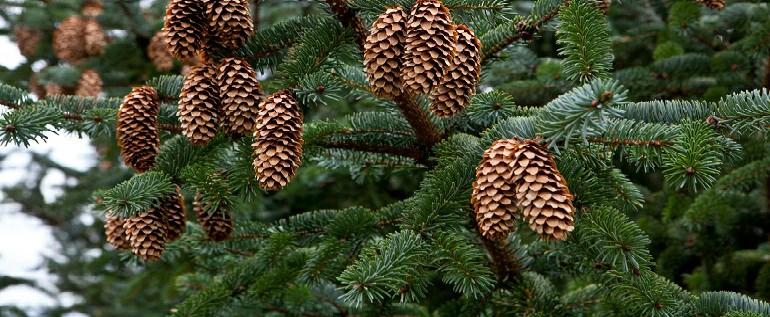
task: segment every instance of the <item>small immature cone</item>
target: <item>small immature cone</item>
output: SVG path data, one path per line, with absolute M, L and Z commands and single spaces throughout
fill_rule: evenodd
M 209 213 L 203 205 L 202 198 L 200 193 L 196 193 L 195 199 L 193 203 L 193 207 L 197 218 L 198 223 L 202 226 L 209 239 L 215 241 L 222 241 L 227 239 L 233 231 L 233 220 L 229 213 L 226 209 L 221 207 L 215 211 Z
M 255 153 L 255 158 L 253 165 L 256 172 L 260 187 L 264 190 L 273 191 L 279 190 L 288 184 L 295 174 L 301 163 L 303 141 L 302 137 L 303 125 L 303 114 L 297 101 L 292 92 L 288 90 L 283 90 L 275 93 L 270 96 L 260 104 L 257 130 L 254 134 L 255 141 L 252 145 Z
M 573 197 L 569 190 L 564 178 L 557 169 L 553 159 L 545 147 L 533 140 L 527 140 L 522 142 L 514 154 L 515 160 L 512 165 L 513 170 L 512 181 L 515 185 L 517 205 L 521 208 L 524 219 L 528 222 L 531 229 L 546 239 L 566 240 L 568 233 L 574 230 L 574 217 L 575 209 L 572 203 Z
M 456 30 L 458 35 L 458 39 L 455 47 L 456 55 L 453 60 L 453 66 L 442 78 L 439 85 L 434 88 L 431 93 L 431 101 L 430 110 L 436 115 L 440 117 L 447 117 L 452 116 L 460 112 L 466 107 L 469 102 L 471 97 L 476 94 L 476 86 L 478 82 L 480 74 L 481 50 L 481 43 L 472 31 L 466 25 L 457 25 Z
M 166 11 L 163 29 L 166 35 L 166 41 L 170 54 L 178 59 L 185 60 L 190 59 L 195 57 L 198 51 L 202 49 L 205 42 L 207 27 L 205 11 L 207 2 L 198 0 L 171 0 Z
M 17 45 L 22 55 L 28 58 L 35 56 L 37 52 L 42 35 L 41 31 L 32 29 L 28 27 L 22 26 L 14 26 L 14 34 Z
M 434 86 L 438 84 L 442 77 L 452 66 L 452 62 L 457 35 L 448 10 L 439 0 L 417 0 L 415 5 L 406 24 L 405 51 L 403 58 L 402 78 L 406 90 L 412 94 L 428 94 Z
M 254 27 L 250 12 L 248 0 L 220 0 L 218 1 L 208 1 L 206 5 L 206 13 L 208 20 L 209 36 L 218 44 L 226 48 L 233 49 L 240 47 L 254 32 Z
M 104 228 L 107 242 L 117 249 L 126 249 L 126 250 L 131 248 L 124 227 L 123 229 L 124 221 L 116 216 L 111 215 L 108 213 L 106 217 Z
M 86 19 L 84 26 L 84 31 L 85 51 L 88 56 L 98 56 L 103 54 L 107 44 L 106 35 L 98 21 L 95 19 Z
M 127 236 L 132 253 L 146 261 L 159 260 L 165 248 L 165 244 L 168 240 L 168 235 L 167 231 L 168 223 L 160 209 L 152 208 L 151 209 L 138 215 L 135 217 L 124 220 L 123 227 Z
M 180 188 L 177 185 L 175 194 L 170 195 L 167 199 L 163 200 L 157 208 L 162 212 L 167 221 L 167 241 L 170 242 L 179 238 L 185 232 L 186 226 L 186 212 L 184 198 Z
M 160 141 L 157 118 L 160 108 L 158 95 L 154 88 L 147 86 L 134 88 L 129 94 L 125 96 L 118 112 L 117 129 L 116 133 L 121 152 L 121 156 L 126 165 L 141 173 L 146 171 L 153 166 L 160 147 Z
M 258 106 L 263 96 L 262 90 L 260 85 L 256 78 L 256 73 L 246 60 L 237 58 L 226 58 L 221 61 L 219 68 L 218 81 L 220 92 L 222 122 L 227 133 L 234 136 L 243 136 L 254 132 L 256 128 L 256 123 L 258 112 Z
M 85 33 L 85 21 L 79 17 L 75 16 L 71 16 L 60 23 L 53 33 L 53 49 L 57 58 L 70 63 L 75 64 L 86 57 L 84 31 Z
M 220 95 L 219 87 L 216 78 L 216 67 L 206 64 L 200 66 L 194 66 L 188 75 L 186 76 L 179 100 L 178 109 L 178 116 L 181 123 L 182 132 L 189 141 L 195 145 L 205 145 L 216 136 L 219 121 Z
M 697 0 L 698 2 L 707 7 L 713 9 L 719 10 L 724 9 L 724 8 L 726 4 L 726 0 Z
M 81 74 L 75 94 L 82 97 L 98 97 L 102 91 L 103 86 L 103 82 L 99 74 L 95 70 L 88 69 Z
M 172 69 L 174 65 L 174 59 L 169 52 L 166 42 L 165 34 L 163 31 L 159 31 L 152 37 L 148 46 L 147 50 L 147 54 L 149 58 L 155 66 L 159 71 L 168 71 Z
M 373 24 L 370 33 L 365 42 L 364 62 L 368 80 L 374 94 L 383 97 L 393 97 L 401 94 L 402 85 L 400 75 L 403 49 L 406 18 L 406 14 L 401 7 L 388 8 L 383 14 L 381 14 Z
M 515 187 L 509 182 L 512 171 L 510 165 L 518 145 L 517 140 L 498 140 L 488 149 L 484 152 L 482 160 L 476 170 L 476 179 L 473 183 L 473 192 L 470 200 L 475 209 L 477 226 L 484 237 L 490 240 L 501 240 L 506 238 L 511 231 L 515 229 L 515 221 L 517 208 L 514 200 L 515 196 Z

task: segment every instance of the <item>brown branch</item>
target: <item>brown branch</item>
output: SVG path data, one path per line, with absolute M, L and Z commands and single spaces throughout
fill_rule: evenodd
M 415 100 L 415 98 L 406 94 L 402 94 L 394 99 L 401 112 L 414 130 L 420 143 L 426 146 L 430 147 L 442 140 L 443 136 L 438 129 L 433 123 Z
M 493 270 L 494 270 L 497 277 L 500 282 L 507 282 L 517 278 L 523 268 L 522 263 L 518 260 L 516 256 L 509 247 L 509 243 L 507 239 L 496 241 L 489 240 L 485 238 L 479 233 L 484 245 L 491 257 Z

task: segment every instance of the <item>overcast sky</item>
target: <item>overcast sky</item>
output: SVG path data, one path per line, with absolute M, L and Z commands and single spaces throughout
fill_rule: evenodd
M 50 230 L 37 219 L 27 216 L 19 211 L 19 206 L 12 204 L 0 204 L 0 274 L 35 279 L 42 287 L 50 287 L 53 277 L 48 275 L 40 266 L 42 262 L 42 255 L 46 254 L 51 255 L 57 252 Z M 50 134 L 47 143 L 34 145 L 29 148 L 21 148 L 10 146 L 0 147 L 0 153 L 10 154 L 0 165 L 0 186 L 8 186 L 24 180 L 26 175 L 26 169 L 31 159 L 27 152 L 49 153 L 53 159 L 63 165 L 83 171 L 94 164 L 95 153 L 88 141 L 71 135 L 60 135 Z M 41 307 L 51 305 L 57 302 L 70 303 L 75 299 L 65 294 L 52 298 L 44 293 L 27 286 L 14 286 L 0 292 L 0 305 L 20 305 L 33 315 Z M 0 36 L 0 65 L 13 68 L 24 60 L 14 43 L 5 36 Z M 64 176 L 59 172 L 49 172 L 43 180 L 45 199 L 49 201 L 53 200 L 60 191 L 56 188 L 64 182 Z M 70 315 L 66 317 L 74 317 L 78 315 Z

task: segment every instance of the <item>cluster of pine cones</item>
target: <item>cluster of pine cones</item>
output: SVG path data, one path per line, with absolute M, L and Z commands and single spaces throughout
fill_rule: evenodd
M 107 242 L 116 248 L 130 250 L 137 256 L 146 261 L 158 260 L 161 256 L 167 243 L 180 238 L 186 229 L 186 209 L 184 197 L 178 186 L 176 192 L 168 197 L 160 201 L 157 205 L 142 213 L 132 218 L 122 219 L 108 212 L 104 226 Z M 227 239 L 231 233 L 233 228 L 232 218 L 224 208 L 207 212 L 203 205 L 201 195 L 197 192 L 193 205 L 198 222 L 204 229 L 209 239 L 216 241 L 221 241 Z
M 470 28 L 462 24 L 456 25 L 452 22 L 449 11 L 440 0 L 417 0 L 408 17 L 402 7 L 391 7 L 381 14 L 373 24 L 369 35 L 366 40 L 364 58 L 366 72 L 373 93 L 381 97 L 398 99 L 405 94 L 410 95 L 429 94 L 431 102 L 430 110 L 438 116 L 445 117 L 451 116 L 463 110 L 475 92 L 480 73 L 481 43 Z
M 71 16 L 60 22 L 53 33 L 53 50 L 58 59 L 77 66 L 86 58 L 103 54 L 107 43 L 106 35 L 97 19 L 103 10 L 101 2 L 97 0 L 89 0 L 84 2 L 81 11 L 81 16 Z M 92 69 L 86 69 L 81 72 L 81 76 L 75 87 L 69 87 L 54 83 L 40 84 L 35 76 L 29 81 L 29 87 L 40 99 L 53 95 L 76 95 L 86 97 L 96 97 L 102 92 L 103 84 L 100 75 Z M 29 58 L 34 57 L 37 53 L 39 42 L 42 38 L 41 31 L 18 25 L 14 30 L 17 43 L 22 54 Z
M 572 203 L 573 197 L 569 190 L 564 178 L 559 172 L 548 150 L 537 141 L 529 140 L 508 139 L 495 141 L 492 146 L 486 150 L 476 172 L 476 179 L 473 183 L 473 190 L 471 201 L 475 209 L 477 225 L 483 236 L 491 240 L 505 239 L 511 231 L 515 229 L 515 221 L 520 213 L 531 229 L 545 239 L 565 240 L 568 233 L 574 230 L 574 217 L 575 209 Z

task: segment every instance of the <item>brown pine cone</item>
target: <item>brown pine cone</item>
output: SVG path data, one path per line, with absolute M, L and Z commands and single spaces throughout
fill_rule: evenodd
M 98 56 L 103 54 L 105 50 L 107 44 L 106 35 L 98 21 L 95 19 L 86 19 L 85 22 L 84 31 L 85 51 L 87 55 L 92 56 Z
M 381 97 L 394 97 L 401 94 L 402 85 L 400 76 L 401 60 L 403 51 L 406 15 L 401 7 L 393 7 L 387 9 L 373 24 L 369 36 L 366 38 L 364 58 L 364 62 L 369 83 L 373 93 Z
M 227 133 L 233 136 L 243 136 L 254 132 L 256 128 L 256 123 L 258 112 L 258 106 L 263 96 L 260 84 L 257 80 L 255 71 L 246 60 L 237 58 L 226 58 L 221 60 L 219 68 L 218 81 L 221 99 L 221 108 L 222 122 Z
M 71 95 L 71 89 L 63 87 L 63 86 L 56 84 L 50 83 L 45 85 L 45 93 L 46 97 L 50 96 L 65 95 Z
M 514 169 L 511 180 L 515 187 L 517 204 L 522 210 L 524 219 L 528 222 L 531 229 L 546 239 L 566 240 L 568 233 L 574 230 L 574 218 L 575 209 L 572 203 L 573 197 L 569 190 L 565 180 L 558 170 L 553 159 L 547 149 L 535 141 L 528 140 L 521 142 L 514 155 L 516 161 L 511 165 Z
M 182 60 L 192 59 L 196 56 L 198 51 L 202 49 L 205 42 L 207 27 L 205 12 L 207 2 L 198 0 L 171 0 L 166 11 L 164 25 L 163 29 L 166 35 L 166 42 L 171 55 Z
M 707 7 L 713 9 L 720 10 L 725 8 L 726 2 L 725 0 L 697 0 L 698 2 Z
M 154 88 L 147 86 L 134 88 L 129 94 L 125 96 L 118 112 L 117 135 L 118 144 L 121 149 L 121 156 L 126 165 L 141 173 L 147 171 L 153 166 L 160 147 L 160 141 L 157 118 L 160 109 L 158 95 Z
M 209 36 L 218 44 L 226 48 L 233 49 L 240 47 L 254 32 L 254 27 L 252 19 L 250 15 L 249 3 L 245 0 L 221 0 L 217 1 L 208 1 L 207 5 L 206 14 L 208 18 Z
M 42 32 L 25 26 L 18 25 L 14 27 L 14 34 L 16 41 L 18 47 L 23 56 L 30 58 L 36 55 L 42 35 Z
M 92 18 L 96 17 L 102 14 L 103 8 L 102 2 L 99 0 L 85 0 L 81 8 L 81 12 L 83 16 L 87 17 Z
M 85 22 L 79 17 L 75 16 L 71 16 L 60 23 L 53 33 L 53 47 L 55 55 L 60 59 L 69 63 L 76 64 L 86 57 L 84 31 L 85 33 Z
M 37 77 L 37 74 L 32 74 L 28 82 L 28 88 L 32 93 L 36 95 L 38 99 L 42 99 L 46 98 L 46 87 L 40 84 L 40 83 Z
M 148 46 L 147 51 L 148 57 L 159 71 L 168 71 L 172 69 L 174 65 L 174 59 L 169 52 L 166 42 L 165 34 L 163 31 L 159 31 L 152 37 Z
M 79 81 L 75 94 L 79 96 L 86 97 L 97 97 L 102 93 L 103 83 L 99 74 L 95 70 L 88 69 L 83 72 Z
M 209 239 L 215 241 L 224 241 L 229 237 L 233 230 L 233 220 L 228 211 L 224 208 L 220 206 L 216 211 L 208 212 L 207 211 L 203 204 L 201 194 L 197 192 L 193 203 L 194 211 L 195 211 L 198 223 L 202 226 Z
M 405 49 L 403 60 L 402 79 L 406 90 L 415 95 L 429 93 L 434 86 L 438 84 L 442 77 L 451 67 L 454 54 L 454 47 L 457 40 L 457 36 L 448 9 L 438 0 L 418 0 L 412 10 L 409 19 L 406 24 Z
M 109 212 L 106 216 L 104 227 L 107 242 L 117 249 L 129 249 L 131 248 L 124 229 L 123 227 L 124 221 L 116 216 L 110 215 Z
M 149 211 L 141 213 L 135 217 L 124 220 L 123 226 L 131 249 L 134 254 L 146 261 L 159 260 L 165 248 L 165 244 L 167 240 L 167 222 L 163 214 L 157 208 L 151 208 Z
M 259 182 L 259 186 L 264 190 L 272 191 L 279 190 L 288 184 L 301 164 L 303 139 L 302 140 L 303 122 L 303 114 L 297 101 L 290 90 L 282 90 L 271 95 L 259 105 L 259 117 L 257 123 L 257 130 L 254 134 L 255 141 L 252 145 L 256 157 L 253 163 Z
M 483 157 L 476 170 L 476 179 L 473 183 L 473 192 L 470 200 L 475 209 L 477 226 L 484 237 L 490 240 L 501 240 L 506 238 L 511 231 L 515 230 L 515 223 L 517 207 L 515 200 L 515 189 L 509 181 L 511 176 L 512 170 L 510 166 L 513 160 L 513 156 L 519 144 L 516 140 L 498 140 L 488 149 L 484 152 Z
M 176 192 L 161 202 L 160 206 L 157 207 L 163 214 L 167 221 L 167 241 L 170 242 L 179 238 L 186 231 L 186 212 L 184 198 L 180 188 L 177 185 Z
M 204 64 L 200 66 L 194 66 L 191 71 L 186 77 L 184 83 L 180 96 L 178 107 L 178 116 L 181 123 L 182 132 L 193 145 L 206 145 L 209 141 L 215 137 L 217 131 L 219 119 L 220 99 L 220 93 L 216 77 L 216 67 Z
M 598 9 L 604 14 L 607 15 L 609 11 L 612 1 L 613 0 L 592 0 L 593 3 L 596 7 Z
M 476 92 L 476 86 L 478 82 L 480 74 L 481 50 L 481 43 L 472 30 L 466 26 L 461 24 L 456 26 L 458 37 L 455 49 L 456 55 L 453 60 L 453 66 L 442 78 L 440 84 L 433 89 L 431 93 L 431 103 L 430 110 L 436 115 L 440 117 L 447 117 L 452 116 L 462 111 L 468 104 L 471 98 Z

